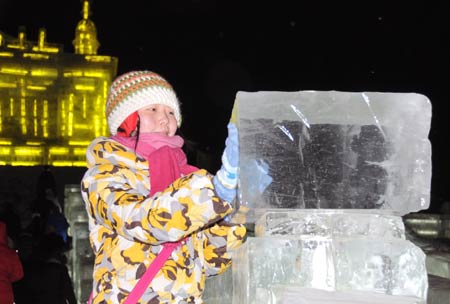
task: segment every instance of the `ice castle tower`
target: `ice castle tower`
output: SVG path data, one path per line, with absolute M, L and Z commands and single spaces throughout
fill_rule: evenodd
M 233 220 L 255 225 L 255 233 L 234 255 L 233 268 L 222 276 L 207 281 L 209 302 L 242 304 L 281 303 L 426 303 L 428 285 L 424 252 L 405 238 L 405 230 L 401 216 L 428 208 L 431 178 L 431 145 L 428 139 L 431 119 L 431 104 L 424 95 L 412 93 L 345 92 L 333 91 L 300 91 L 296 92 L 238 92 L 233 110 L 240 137 L 240 173 L 238 211 Z M 211 290 L 216 290 L 222 294 L 216 297 Z

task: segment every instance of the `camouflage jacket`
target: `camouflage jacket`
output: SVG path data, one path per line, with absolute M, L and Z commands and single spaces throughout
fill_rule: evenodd
M 201 296 L 205 283 L 205 277 L 223 273 L 231 264 L 231 252 L 242 244 L 245 234 L 245 228 L 241 225 L 228 224 L 220 220 L 232 211 L 229 203 L 223 201 L 216 195 L 212 181 L 212 176 L 206 170 L 198 170 L 173 182 L 168 188 L 149 197 L 150 189 L 149 165 L 146 159 L 114 140 L 104 137 L 99 137 L 92 142 L 87 150 L 88 169 L 81 182 L 82 195 L 89 217 L 90 240 L 95 256 L 93 279 L 93 303 L 122 303 L 161 249 L 161 244 L 185 239 L 180 247 L 174 251 L 146 290 L 139 303 L 203 303 Z

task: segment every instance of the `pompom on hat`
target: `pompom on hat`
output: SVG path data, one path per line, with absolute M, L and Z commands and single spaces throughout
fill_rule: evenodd
M 133 71 L 124 74 L 116 78 L 112 83 L 110 87 L 106 103 L 106 116 L 111 135 L 117 135 L 118 129 L 127 118 L 142 108 L 154 104 L 162 104 L 171 107 L 174 111 L 175 118 L 179 128 L 182 120 L 179 101 L 171 85 L 163 77 L 156 73 L 149 71 Z

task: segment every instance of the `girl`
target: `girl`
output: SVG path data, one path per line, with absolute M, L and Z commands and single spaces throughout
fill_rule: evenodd
M 107 99 L 106 112 L 111 138 L 99 137 L 90 144 L 87 151 L 88 169 L 81 182 L 82 193 L 89 217 L 90 241 L 95 254 L 93 281 L 93 303 L 123 303 L 134 287 L 166 243 L 182 241 L 172 253 L 141 296 L 138 303 L 203 303 L 202 296 L 206 277 L 221 274 L 231 265 L 231 252 L 243 243 L 246 228 L 222 220 L 233 211 L 230 203 L 236 195 L 237 166 L 238 162 L 237 129 L 229 124 L 229 135 L 222 158 L 223 166 L 214 177 L 206 171 L 187 164 L 186 157 L 182 150 L 183 139 L 175 133 L 181 122 L 179 102 L 170 84 L 158 74 L 148 71 L 133 71 L 117 77 L 112 84 Z

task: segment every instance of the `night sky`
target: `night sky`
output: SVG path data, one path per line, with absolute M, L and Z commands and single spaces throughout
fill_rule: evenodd
M 317 90 L 403 92 L 414 92 L 426 95 L 431 101 L 433 108 L 432 128 L 430 134 L 433 152 L 432 204 L 431 211 L 439 211 L 440 203 L 450 200 L 450 170 L 448 138 L 450 106 L 446 91 L 449 81 L 450 1 L 282 1 L 157 0 L 138 0 L 118 1 L 94 0 L 91 6 L 100 44 L 99 54 L 119 57 L 119 74 L 134 69 L 148 69 L 160 73 L 172 83 L 182 103 L 183 119 L 182 132 L 186 138 L 199 143 L 219 156 L 226 134 L 226 126 L 237 91 L 284 91 Z M 81 2 L 77 0 L 52 1 L 48 0 L 36 1 L 0 0 L 0 31 L 16 37 L 19 26 L 26 26 L 27 39 L 36 41 L 39 27 L 46 28 L 48 42 L 64 44 L 66 52 L 73 52 L 72 42 L 76 25 L 81 18 Z

